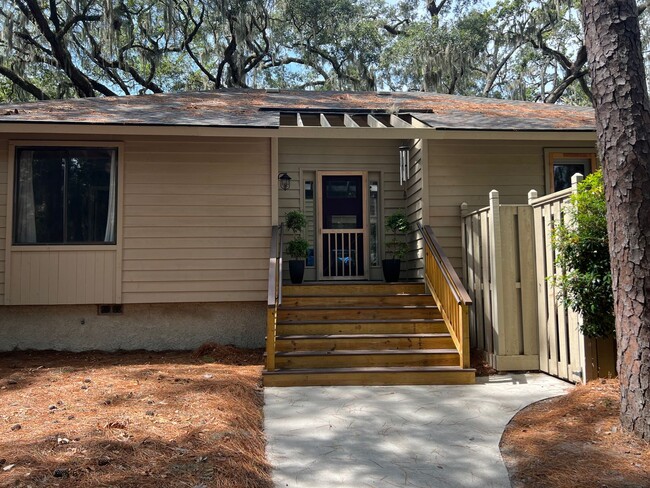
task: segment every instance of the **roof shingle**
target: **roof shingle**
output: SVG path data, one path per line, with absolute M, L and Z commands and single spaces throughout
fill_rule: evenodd
M 46 123 L 179 126 L 279 128 L 279 114 L 283 111 L 353 111 L 413 113 L 416 118 L 437 129 L 506 130 L 568 130 L 595 131 L 594 110 L 588 108 L 473 97 L 466 97 L 419 92 L 393 92 L 387 95 L 374 92 L 268 91 L 258 90 L 228 89 L 208 92 L 194 92 L 62 100 L 22 103 L 0 104 L 0 123 Z

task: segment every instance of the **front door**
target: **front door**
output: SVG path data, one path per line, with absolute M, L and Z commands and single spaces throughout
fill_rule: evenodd
M 318 211 L 318 240 L 319 244 L 318 269 L 319 279 L 367 279 L 368 264 L 367 257 L 367 176 L 366 172 L 317 172 L 319 202 Z

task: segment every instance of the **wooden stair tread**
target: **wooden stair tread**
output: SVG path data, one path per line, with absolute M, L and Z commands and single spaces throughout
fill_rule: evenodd
M 430 297 L 432 294 L 424 293 L 380 293 L 376 294 L 352 295 L 347 294 L 335 295 L 291 295 L 288 297 L 293 299 L 300 298 L 321 298 L 325 299 L 348 298 L 356 298 L 363 299 L 367 298 L 390 297 Z
M 462 368 L 459 361 L 460 356 L 438 308 L 422 282 L 402 282 L 394 284 L 359 282 L 341 282 L 331 283 L 316 282 L 283 287 L 285 298 L 275 317 L 275 333 L 276 347 L 273 353 L 274 371 L 264 371 L 264 386 L 394 385 L 407 384 L 470 384 L 475 382 L 475 370 Z
M 393 367 L 370 367 L 314 368 L 292 369 L 278 369 L 274 371 L 263 370 L 263 374 L 267 375 L 282 374 L 289 374 L 293 375 L 306 374 L 320 374 L 343 373 L 394 373 L 417 372 L 475 372 L 474 368 L 462 368 L 459 366 L 397 366 Z
M 276 352 L 276 357 L 305 357 L 328 356 L 352 356 L 375 355 L 420 355 L 425 354 L 429 355 L 444 354 L 456 354 L 459 352 L 455 349 L 394 349 L 372 350 L 364 349 L 366 350 L 334 350 L 312 351 L 298 351 Z
M 428 338 L 441 338 L 450 337 L 450 334 L 446 333 L 408 333 L 386 334 L 375 334 L 369 333 L 367 334 L 323 334 L 301 335 L 281 335 L 276 337 L 277 340 L 281 340 L 328 339 L 386 339 L 409 338 L 417 339 Z
M 304 324 L 308 325 L 317 324 L 368 324 L 379 323 L 383 324 L 392 323 L 415 323 L 419 324 L 426 323 L 437 323 L 444 322 L 444 319 L 440 318 L 428 319 L 430 318 L 416 318 L 410 319 L 406 318 L 382 319 L 347 319 L 325 320 L 318 320 L 298 321 L 286 322 L 279 320 L 276 325 L 297 325 Z
M 283 305 L 278 308 L 278 311 L 327 310 L 391 310 L 396 309 L 400 310 L 423 309 L 437 310 L 439 308 L 435 305 L 383 305 L 379 304 L 377 305 L 372 305 L 368 306 L 362 305 L 320 305 L 298 306 L 285 306 Z

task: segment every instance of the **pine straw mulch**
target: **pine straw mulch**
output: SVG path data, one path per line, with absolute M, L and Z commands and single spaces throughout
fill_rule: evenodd
M 501 452 L 509 472 L 513 487 L 576 488 L 584 487 L 635 488 L 650 486 L 650 444 L 635 438 L 622 430 L 619 420 L 619 385 L 617 380 L 597 380 L 584 385 L 577 386 L 566 395 L 535 403 L 516 414 L 504 432 L 501 442 Z
M 479 350 L 473 349 L 470 354 L 470 360 L 471 368 L 475 368 L 475 375 L 478 377 L 488 376 L 493 375 L 499 372 L 494 368 L 485 360 L 483 356 L 483 352 Z
M 0 486 L 123 487 L 271 487 L 270 467 L 265 458 L 261 385 L 262 355 L 261 351 L 244 351 L 228 346 L 206 345 L 196 352 L 141 352 L 101 353 L 20 352 L 5 354 L 0 358 Z

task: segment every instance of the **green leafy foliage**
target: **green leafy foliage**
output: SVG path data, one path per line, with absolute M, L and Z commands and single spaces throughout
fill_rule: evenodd
M 309 247 L 309 242 L 301 237 L 297 237 L 287 243 L 286 251 L 289 256 L 295 259 L 306 259 Z
M 550 0 L 426 0 L 138 0 L 20 1 L 0 0 L 0 79 L 12 86 L 10 91 L 0 85 L 0 98 L 18 101 L 26 100 L 219 89 L 225 87 L 267 87 L 339 90 L 414 90 L 590 105 L 589 79 L 580 18 L 579 2 Z M 645 39 L 650 35 L 649 8 L 640 18 Z
M 572 196 L 566 211 L 567 218 L 565 223 L 556 226 L 552 235 L 553 245 L 556 251 L 556 265 L 565 270 L 565 274 L 554 279 L 553 284 L 559 288 L 562 302 L 583 316 L 581 330 L 587 337 L 606 337 L 614 334 L 613 298 L 607 233 L 606 212 L 602 174 L 599 170 L 588 177 L 578 185 L 578 192 Z
M 403 211 L 398 211 L 387 217 L 385 221 L 385 227 L 392 233 L 391 238 L 386 245 L 386 253 L 392 257 L 389 259 L 401 259 L 405 258 L 408 252 L 408 246 L 406 242 L 406 237 L 409 227 L 409 223 L 406 215 Z
M 305 215 L 301 212 L 297 210 L 288 212 L 285 216 L 285 226 L 295 234 L 293 235 L 300 234 L 307 225 L 307 221 Z
M 288 242 L 286 247 L 286 251 L 289 256 L 295 259 L 305 259 L 310 245 L 308 241 L 302 237 L 302 232 L 307 224 L 307 220 L 304 214 L 297 210 L 289 211 L 285 216 L 285 227 L 293 233 L 293 239 Z

